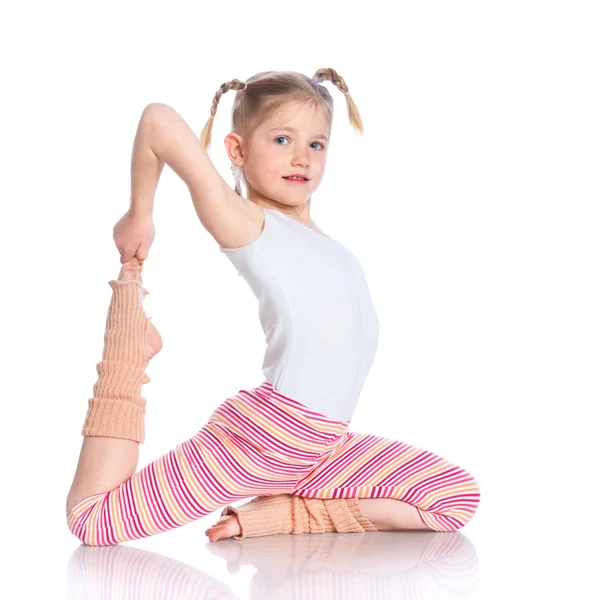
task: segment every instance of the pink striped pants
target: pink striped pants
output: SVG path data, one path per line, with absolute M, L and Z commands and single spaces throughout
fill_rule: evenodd
M 188 440 L 144 467 L 116 489 L 85 498 L 72 508 L 67 520 L 70 531 L 86 545 L 103 546 L 150 536 L 187 524 L 231 503 L 250 497 L 284 493 L 313 498 L 392 498 L 415 505 L 424 524 L 434 531 L 454 531 L 465 525 L 477 510 L 480 494 L 478 483 L 468 472 L 437 455 L 404 443 L 377 436 L 348 431 L 350 422 L 333 420 L 280 393 L 270 382 L 265 381 L 252 390 L 241 390 L 218 406 L 202 429 Z

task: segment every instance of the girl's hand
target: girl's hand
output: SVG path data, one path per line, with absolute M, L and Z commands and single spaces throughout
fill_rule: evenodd
M 141 264 L 147 257 L 149 249 L 153 242 L 155 233 L 155 228 L 151 214 L 143 215 L 139 215 L 128 211 L 124 215 L 116 224 L 113 229 L 113 235 L 116 246 L 120 254 L 120 261 L 122 264 L 136 257 Z

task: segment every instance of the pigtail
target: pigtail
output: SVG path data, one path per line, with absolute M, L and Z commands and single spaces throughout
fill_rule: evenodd
M 349 121 L 353 128 L 360 133 L 364 133 L 362 121 L 360 114 L 357 107 L 349 93 L 348 88 L 344 80 L 334 69 L 328 68 L 323 68 L 316 71 L 312 78 L 313 79 L 318 82 L 328 80 L 335 84 L 338 88 L 341 91 L 346 95 L 347 107 Z
M 206 151 L 210 148 L 213 124 L 213 120 L 216 113 L 221 96 L 231 89 L 236 90 L 240 90 L 245 88 L 247 84 L 236 79 L 234 79 L 229 82 L 222 84 L 214 96 L 211 108 L 211 114 L 199 137 L 201 143 Z

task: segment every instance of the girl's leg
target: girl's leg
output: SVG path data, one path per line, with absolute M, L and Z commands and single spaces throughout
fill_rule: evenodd
M 98 492 L 110 491 L 125 481 L 135 472 L 138 461 L 138 444 L 144 442 L 144 417 L 146 401 L 141 396 L 141 385 L 151 381 L 144 371 L 149 361 L 162 347 L 162 339 L 144 312 L 142 301 L 149 292 L 143 287 L 141 276 L 142 265 L 134 258 L 123 265 L 117 280 L 111 280 L 112 296 L 107 316 L 104 340 L 103 360 L 97 364 L 98 379 L 94 386 L 82 432 L 84 438 L 75 475 L 67 500 L 67 513 L 82 499 Z
M 82 432 L 86 442 L 68 500 L 67 523 L 72 533 L 87 545 L 108 545 L 149 536 L 189 523 L 231 502 L 259 495 L 287 493 L 314 465 L 321 448 L 303 438 L 291 439 L 280 424 L 278 407 L 270 406 L 275 412 L 265 416 L 265 396 L 259 388 L 254 391 L 243 391 L 222 403 L 214 412 L 206 425 L 191 438 L 137 472 L 138 444 L 144 442 L 144 421 L 145 401 L 140 395 L 141 385 L 151 380 L 144 371 L 148 361 L 146 339 L 148 320 L 142 308 L 139 281 L 111 281 L 113 295 L 108 315 L 103 360 L 96 366 L 99 374 Z M 287 414 L 280 414 L 281 422 L 299 432 L 297 418 Z
M 473 476 L 464 469 L 435 454 L 404 443 L 369 434 L 347 431 L 344 440 L 332 457 L 298 483 L 292 494 L 310 498 L 357 498 L 363 514 L 386 529 L 428 529 L 436 531 L 455 531 L 468 523 L 476 512 L 480 497 L 479 485 Z M 374 499 L 380 500 L 371 504 Z
M 478 484 L 471 475 L 459 467 L 436 455 L 409 445 L 376 436 L 348 432 L 343 442 L 330 458 L 304 478 L 290 494 L 272 500 L 257 498 L 239 508 L 227 507 L 215 526 L 206 531 L 211 541 L 231 537 L 236 539 L 281 533 L 299 533 L 300 523 L 307 517 L 294 518 L 298 512 L 306 514 L 311 521 L 319 521 L 317 514 L 322 508 L 311 509 L 312 500 L 325 504 L 323 511 L 332 518 L 325 523 L 325 531 L 351 531 L 372 530 L 364 520 L 368 520 L 378 531 L 419 530 L 452 531 L 460 528 L 468 522 L 476 511 L 480 496 Z M 332 527 L 331 519 L 347 526 Z M 345 505 L 335 505 L 337 499 L 344 499 Z M 323 527 L 309 532 L 324 532 Z

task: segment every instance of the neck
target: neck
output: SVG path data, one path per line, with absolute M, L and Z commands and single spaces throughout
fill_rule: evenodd
M 255 200 L 251 198 L 247 198 L 252 202 L 260 207 L 279 211 L 293 218 L 301 221 L 304 223 L 315 223 L 311 220 L 310 213 L 310 200 L 309 198 L 305 204 L 297 206 L 286 205 L 269 199 L 258 198 Z

